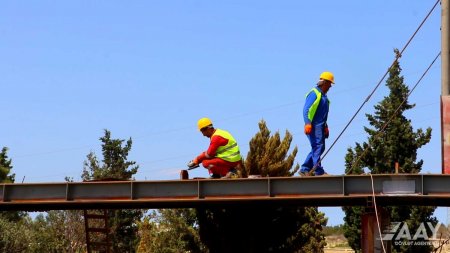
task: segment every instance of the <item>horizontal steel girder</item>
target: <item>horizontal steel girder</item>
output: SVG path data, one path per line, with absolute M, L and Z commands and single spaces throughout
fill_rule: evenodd
M 268 205 L 327 206 L 365 206 L 372 202 L 372 197 L 374 192 L 377 205 L 419 205 L 450 206 L 450 175 L 389 174 L 385 175 L 358 175 L 307 177 L 288 177 L 245 179 L 203 179 L 160 181 L 114 181 L 92 182 L 39 183 L 23 184 L 0 184 L 0 211 L 11 210 L 26 210 L 31 211 L 77 209 L 122 209 L 143 208 L 147 209 L 160 208 L 180 208 L 237 205 Z

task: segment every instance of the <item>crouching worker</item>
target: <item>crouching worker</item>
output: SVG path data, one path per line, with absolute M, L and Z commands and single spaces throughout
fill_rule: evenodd
M 198 129 L 205 137 L 210 138 L 210 144 L 207 151 L 201 153 L 201 154 L 191 161 L 189 166 L 196 166 L 201 163 L 209 172 L 212 178 L 234 178 L 238 177 L 237 171 L 236 167 L 241 164 L 241 158 L 239 147 L 236 141 L 230 133 L 224 130 L 214 128 L 212 121 L 208 118 L 203 118 L 198 121 Z

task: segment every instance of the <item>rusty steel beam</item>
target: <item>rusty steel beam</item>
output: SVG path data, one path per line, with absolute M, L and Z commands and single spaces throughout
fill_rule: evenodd
M 204 179 L 159 181 L 125 181 L 91 182 L 40 183 L 24 184 L 0 184 L 0 211 L 9 210 L 26 210 L 31 211 L 77 209 L 97 209 L 164 208 L 181 208 L 207 206 L 244 205 L 274 205 L 327 206 L 366 206 L 372 197 L 372 178 L 368 175 L 347 176 L 297 177 L 215 180 Z M 450 175 L 428 175 L 393 174 L 389 175 L 373 175 L 373 187 L 378 205 L 425 205 L 450 206 Z

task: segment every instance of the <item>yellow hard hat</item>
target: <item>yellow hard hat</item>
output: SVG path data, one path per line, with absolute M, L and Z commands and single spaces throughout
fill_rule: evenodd
M 211 120 L 208 118 L 202 118 L 198 121 L 197 126 L 198 124 L 198 130 L 202 130 L 201 129 L 211 125 L 213 124 Z
M 334 84 L 334 77 L 333 73 L 329 72 L 324 72 L 320 75 L 320 79 L 323 79 L 329 81 Z

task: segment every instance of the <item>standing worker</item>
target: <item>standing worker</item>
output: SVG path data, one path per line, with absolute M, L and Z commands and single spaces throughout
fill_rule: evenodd
M 236 168 L 241 162 L 242 156 L 241 158 L 239 147 L 236 141 L 230 133 L 224 130 L 214 128 L 212 121 L 208 118 L 201 118 L 198 122 L 198 129 L 205 137 L 210 138 L 210 144 L 207 151 L 203 152 L 188 164 L 189 167 L 197 166 L 201 163 L 207 170 L 208 168 L 210 174 L 212 174 L 211 178 L 234 178 L 238 177 Z
M 329 109 L 329 101 L 326 94 L 334 82 L 334 75 L 330 72 L 324 72 L 320 75 L 320 79 L 316 86 L 306 95 L 306 99 L 303 110 L 303 117 L 305 124 L 304 131 L 308 138 L 311 146 L 311 151 L 307 156 L 300 170 L 300 175 L 307 176 L 313 173 L 316 175 L 322 175 L 326 174 L 320 162 L 320 159 L 325 149 L 325 140 L 329 135 L 329 130 L 327 124 L 327 120 Z M 315 167 L 315 170 L 311 170 Z

